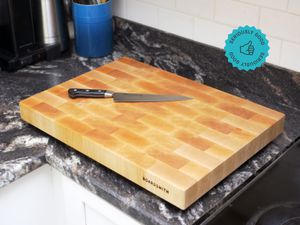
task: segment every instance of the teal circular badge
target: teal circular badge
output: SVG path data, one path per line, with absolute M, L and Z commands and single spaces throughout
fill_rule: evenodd
M 258 67 L 262 66 L 266 59 L 268 55 L 269 48 L 268 41 L 265 34 L 264 34 L 258 29 L 254 27 L 244 26 L 234 30 L 228 35 L 228 39 L 226 41 L 225 50 L 225 54 L 228 59 L 228 62 L 232 64 L 232 65 L 240 70 L 244 70 L 248 71 L 250 70 L 254 70 Z

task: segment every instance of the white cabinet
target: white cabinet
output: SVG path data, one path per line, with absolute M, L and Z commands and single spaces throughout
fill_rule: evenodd
M 135 225 L 140 224 L 134 219 L 104 200 L 77 184 L 72 180 L 64 176 L 59 172 L 47 165 L 45 165 L 1 189 L 0 190 L 0 224 L 3 225 L 66 225 L 116 225 L 120 224 L 125 225 Z
M 126 214 L 106 201 L 97 196 L 76 183 L 72 180 L 66 177 L 61 175 L 59 172 L 55 171 L 54 176 L 57 180 L 61 179 L 61 182 L 56 183 L 61 183 L 64 197 L 65 210 L 66 222 L 67 225 L 127 225 L 136 225 L 141 224 L 135 220 L 131 217 Z
M 59 217 L 57 213 L 59 209 L 55 207 L 55 198 L 53 190 L 53 183 L 51 177 L 51 168 L 46 165 L 28 174 L 14 182 L 0 189 L 0 224 L 3 225 L 54 225 L 63 225 L 63 219 Z

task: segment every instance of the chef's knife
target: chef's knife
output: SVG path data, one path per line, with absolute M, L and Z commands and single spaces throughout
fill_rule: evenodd
M 127 93 L 122 93 L 114 92 L 106 90 L 92 89 L 87 89 L 69 88 L 68 93 L 70 98 L 83 98 L 81 97 L 88 98 L 112 98 L 116 102 L 154 102 L 175 101 L 179 101 L 191 99 L 191 98 L 183 96 L 173 95 L 163 95 L 149 94 Z

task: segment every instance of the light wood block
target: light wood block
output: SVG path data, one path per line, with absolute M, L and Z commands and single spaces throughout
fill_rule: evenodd
M 20 102 L 21 118 L 77 150 L 180 208 L 185 209 L 281 133 L 284 125 L 284 114 L 254 103 L 207 86 L 128 58 L 121 59 L 86 73 L 28 98 Z M 193 98 L 192 100 L 176 102 L 137 103 L 116 103 L 111 99 L 70 99 L 66 93 L 69 87 L 108 89 L 115 91 L 128 92 L 185 95 Z

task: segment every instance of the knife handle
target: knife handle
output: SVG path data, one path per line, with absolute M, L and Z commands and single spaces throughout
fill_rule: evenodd
M 71 88 L 68 90 L 68 94 L 70 98 L 109 98 L 113 97 L 113 92 L 107 90 L 93 89 L 85 89 Z

